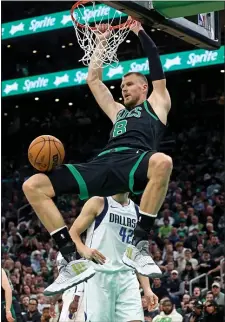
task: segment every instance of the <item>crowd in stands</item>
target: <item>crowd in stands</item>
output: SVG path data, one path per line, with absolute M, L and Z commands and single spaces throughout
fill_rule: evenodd
M 174 167 L 167 195 L 160 212 L 149 234 L 149 250 L 154 260 L 162 271 L 162 275 L 151 280 L 152 291 L 158 296 L 160 305 L 156 311 L 148 312 L 145 297 L 141 298 L 146 321 L 161 322 L 196 322 L 201 321 L 205 322 L 222 321 L 224 302 L 224 245 L 225 233 L 224 200 L 225 196 L 223 183 L 225 178 L 225 174 L 223 162 L 223 137 L 221 129 L 208 119 L 200 122 L 196 122 L 175 133 L 175 143 L 170 154 L 174 162 Z M 20 322 L 38 322 L 43 321 L 57 322 L 62 308 L 62 301 L 61 297 L 53 304 L 52 299 L 44 296 L 43 291 L 59 275 L 56 262 L 57 250 L 52 239 L 33 212 L 22 192 L 22 184 L 27 176 L 31 175 L 32 171 L 22 153 L 23 159 L 13 159 L 11 155 L 3 156 L 2 211 L 2 230 L 1 237 L 2 265 L 11 281 L 13 288 L 13 293 L 20 306 L 17 310 L 22 312 L 21 317 L 16 318 Z M 32 139 L 43 132 L 55 135 L 62 133 L 62 140 L 65 144 L 68 157 L 67 161 L 77 159 L 85 160 L 95 153 L 95 149 L 101 148 L 107 140 L 107 134 L 104 128 L 94 125 L 93 116 L 81 115 L 71 115 L 69 111 L 64 110 L 64 114 L 57 118 L 50 114 L 44 122 L 34 118 L 22 126 L 25 131 L 27 140 L 24 144 L 24 150 Z M 65 195 L 58 198 L 57 204 L 69 228 L 79 214 L 83 204 L 76 195 Z M 74 129 L 74 118 L 80 127 L 74 136 L 61 129 L 71 130 L 67 123 Z M 71 312 L 69 321 L 73 321 L 74 313 L 77 307 L 75 302 L 70 307 Z M 90 126 L 92 130 L 87 137 L 86 126 Z M 95 116 L 98 120 L 102 117 L 97 114 Z M 86 134 L 77 136 L 78 132 Z M 84 145 L 86 140 L 85 149 L 80 148 Z

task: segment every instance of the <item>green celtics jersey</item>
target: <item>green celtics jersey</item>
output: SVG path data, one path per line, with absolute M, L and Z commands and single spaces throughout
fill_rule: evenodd
M 125 147 L 136 148 L 145 151 L 157 151 L 160 141 L 164 133 L 166 127 L 159 119 L 152 108 L 149 102 L 146 101 L 130 110 L 126 109 L 126 108 L 119 111 L 116 118 L 116 121 L 110 134 L 110 138 L 107 145 L 104 150 L 112 149 L 119 147 Z

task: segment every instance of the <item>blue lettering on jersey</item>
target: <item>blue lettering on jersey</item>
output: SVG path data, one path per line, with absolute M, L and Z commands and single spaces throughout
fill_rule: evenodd
M 138 106 L 130 111 L 126 109 L 123 109 L 119 111 L 117 115 L 116 122 L 122 119 L 131 118 L 131 117 L 140 118 L 141 116 L 141 112 L 143 108 L 140 106 Z
M 131 219 L 131 218 L 116 214 L 112 213 L 110 213 L 110 215 L 109 222 L 113 222 L 122 226 L 133 228 L 135 228 L 137 223 L 137 220 L 135 219 Z

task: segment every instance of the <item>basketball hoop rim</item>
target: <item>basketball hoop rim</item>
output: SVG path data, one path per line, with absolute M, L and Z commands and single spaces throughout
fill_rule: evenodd
M 70 11 L 72 21 L 80 28 L 84 28 L 87 26 L 83 24 L 81 24 L 74 18 L 73 14 L 76 8 L 78 8 L 80 4 L 81 5 L 88 4 L 86 3 L 93 2 L 90 0 L 79 0 L 73 5 Z M 124 23 L 109 27 L 109 30 L 115 30 L 125 28 L 129 28 L 134 21 L 134 19 L 129 19 L 129 16 L 128 19 Z M 92 31 L 97 30 L 97 27 L 92 27 L 88 25 L 89 29 L 94 30 Z

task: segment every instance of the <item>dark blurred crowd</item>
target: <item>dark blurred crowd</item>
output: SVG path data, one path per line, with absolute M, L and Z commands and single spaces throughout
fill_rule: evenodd
M 174 168 L 166 199 L 152 229 L 149 233 L 149 250 L 154 260 L 163 272 L 162 277 L 151 280 L 153 292 L 159 297 L 160 304 L 159 311 L 148 312 L 144 296 L 142 302 L 146 321 L 161 322 L 199 322 L 222 321 L 222 312 L 224 304 L 224 245 L 225 231 L 224 200 L 225 196 L 223 183 L 225 178 L 225 174 L 223 162 L 223 137 L 221 129 L 210 121 L 206 119 L 200 122 L 194 121 L 191 125 L 184 122 L 183 128 L 175 133 L 175 144 L 169 153 L 172 157 L 174 162 Z M 33 212 L 22 192 L 22 183 L 33 172 L 24 159 L 21 167 L 15 166 L 19 164 L 8 156 L 3 158 L 2 203 L 2 230 L 1 237 L 2 266 L 6 271 L 12 283 L 14 296 L 19 302 L 22 313 L 23 321 L 43 322 L 48 321 L 58 321 L 59 314 L 62 308 L 62 299 L 53 300 L 44 296 L 43 291 L 57 277 L 58 273 L 56 262 L 57 250 L 52 239 Z M 50 114 L 41 125 L 35 118 L 23 126 L 29 143 L 37 134 L 36 128 L 40 131 L 55 135 L 58 131 L 63 132 L 63 143 L 68 138 L 66 148 L 69 152 L 69 160 L 73 154 L 79 160 L 79 151 L 82 160 L 94 154 L 96 149 L 101 148 L 107 140 L 107 136 L 102 134 L 105 130 L 95 124 L 92 117 L 88 117 L 77 110 L 76 115 L 70 115 L 69 111 L 64 110 L 64 114 L 60 121 Z M 57 204 L 69 228 L 79 214 L 83 204 L 76 195 L 65 195 L 58 198 Z M 67 122 L 71 122 L 74 129 L 74 119 L 79 126 L 79 139 L 74 135 L 70 135 L 61 129 L 71 129 Z M 90 127 L 93 131 L 87 136 L 86 127 Z M 86 151 L 81 148 L 86 139 Z M 102 118 L 98 114 L 95 119 Z M 80 134 L 86 132 L 86 137 Z M 40 124 L 35 127 L 35 123 Z

